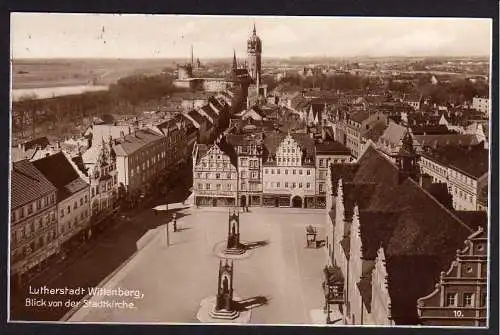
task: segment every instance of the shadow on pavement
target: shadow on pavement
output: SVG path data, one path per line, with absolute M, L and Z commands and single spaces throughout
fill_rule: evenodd
M 260 247 L 266 246 L 270 243 L 269 240 L 263 240 L 259 241 L 243 243 L 244 248 L 248 250 L 254 249 Z
M 256 308 L 261 306 L 266 305 L 269 303 L 269 299 L 267 297 L 263 296 L 257 296 L 250 298 L 246 299 L 235 302 L 235 309 L 239 311 L 244 311 Z

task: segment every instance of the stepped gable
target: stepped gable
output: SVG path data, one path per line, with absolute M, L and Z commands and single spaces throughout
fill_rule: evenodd
M 436 257 L 432 255 L 403 255 L 386 257 L 386 261 L 385 265 L 387 270 L 388 276 L 387 280 L 389 293 L 391 298 L 391 316 L 396 325 L 414 325 L 419 324 L 419 320 L 416 305 L 417 299 L 430 293 L 435 289 L 435 283 L 439 281 L 440 272 L 449 267 L 450 262 L 443 267 L 443 263 Z
M 355 163 L 351 164 L 345 163 L 338 164 L 330 164 L 331 180 L 332 190 L 333 196 L 337 196 L 338 182 L 341 178 L 344 183 L 349 182 L 353 179 L 356 172 L 359 167 L 359 165 Z
M 377 256 L 377 252 L 381 245 L 385 245 L 387 241 L 392 235 L 398 219 L 399 213 L 395 212 L 380 212 L 360 210 L 359 214 L 360 220 L 360 233 L 362 244 L 362 249 L 363 259 L 368 260 L 374 260 Z

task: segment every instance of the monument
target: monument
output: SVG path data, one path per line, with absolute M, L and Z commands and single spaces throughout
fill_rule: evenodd
M 230 254 L 236 255 L 245 253 L 244 245 L 240 243 L 240 238 L 239 213 L 234 209 L 232 214 L 229 214 L 228 229 L 228 236 L 225 253 Z
M 233 298 L 233 261 L 229 259 L 224 260 L 220 259 L 219 264 L 218 289 L 215 304 L 213 308 L 210 313 L 210 316 L 216 319 L 234 319 L 238 317 L 240 313 L 235 308 L 235 304 Z

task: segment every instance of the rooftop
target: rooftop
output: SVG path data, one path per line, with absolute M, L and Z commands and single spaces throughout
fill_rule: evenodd
M 11 208 L 14 209 L 22 206 L 28 203 L 30 203 L 45 196 L 49 193 L 57 190 L 55 186 L 44 176 L 42 172 L 35 167 L 35 165 L 27 160 L 21 160 L 12 164 L 11 179 Z
M 57 196 L 58 201 L 64 200 L 73 194 L 83 189 L 89 185 L 81 179 L 78 173 L 62 152 L 60 152 L 53 155 L 42 158 L 33 162 L 34 166 L 43 173 L 46 178 L 58 189 Z

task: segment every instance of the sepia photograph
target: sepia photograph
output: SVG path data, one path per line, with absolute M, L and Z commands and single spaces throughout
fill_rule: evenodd
M 492 19 L 477 18 L 203 15 L 54 13 L 11 12 L 10 60 L 11 74 L 10 213 L 8 255 L 8 322 L 174 325 L 179 324 L 323 326 L 327 327 L 442 327 L 485 328 L 489 326 L 490 187 Z

